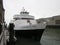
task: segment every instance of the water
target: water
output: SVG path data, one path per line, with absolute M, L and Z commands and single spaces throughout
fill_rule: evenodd
M 52 28 L 47 28 L 44 32 L 42 36 L 41 41 L 36 41 L 32 39 L 20 37 L 18 37 L 18 39 L 16 43 L 16 45 L 60 45 L 60 29 Z
M 21 38 L 23 37 L 19 38 L 18 39 L 16 43 L 18 43 L 15 45 L 40 45 L 40 42 L 39 41 L 35 41 L 31 39 L 27 38 Z

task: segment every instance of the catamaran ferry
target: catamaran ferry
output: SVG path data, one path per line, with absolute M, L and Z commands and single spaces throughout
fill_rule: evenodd
M 23 8 L 19 15 L 15 15 L 13 16 L 13 20 L 12 20 L 15 26 L 14 28 L 15 32 L 16 35 L 21 36 L 29 37 L 30 39 L 30 37 L 36 39 L 36 40 L 40 40 L 43 32 L 45 30 L 46 24 L 47 23 L 42 22 L 44 23 L 40 23 L 38 24 L 35 18 L 34 17 L 34 16 L 29 15 L 29 12 L 28 12 Z

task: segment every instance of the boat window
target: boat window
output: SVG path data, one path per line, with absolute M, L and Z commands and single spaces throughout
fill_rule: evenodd
M 29 23 L 31 25 L 32 24 L 29 19 L 28 21 L 27 19 L 27 23 Z
M 15 20 L 21 19 L 19 18 L 15 18 Z
M 29 14 L 29 12 L 21 12 L 21 14 Z
M 24 19 L 35 20 L 33 18 L 22 18 L 20 19 Z
M 41 21 L 37 21 L 38 25 L 40 22 Z
M 30 23 L 30 20 L 27 20 L 28 23 Z

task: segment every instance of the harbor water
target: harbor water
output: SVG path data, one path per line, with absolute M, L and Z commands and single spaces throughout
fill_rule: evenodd
M 60 28 L 46 28 L 42 36 L 40 41 L 36 41 L 32 39 L 22 37 L 18 37 L 17 42 L 16 40 L 16 45 L 60 45 Z

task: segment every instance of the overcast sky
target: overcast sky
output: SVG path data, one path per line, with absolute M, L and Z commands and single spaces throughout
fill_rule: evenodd
M 23 6 L 29 13 L 30 11 L 30 15 L 36 16 L 35 17 L 35 19 L 42 18 L 50 17 L 56 15 L 60 15 L 60 0 L 3 0 L 3 3 L 5 11 L 5 19 L 8 24 L 9 22 L 13 17 L 15 14 L 19 14 Z

